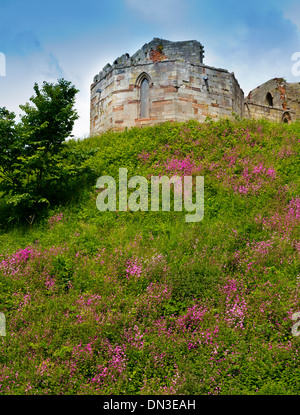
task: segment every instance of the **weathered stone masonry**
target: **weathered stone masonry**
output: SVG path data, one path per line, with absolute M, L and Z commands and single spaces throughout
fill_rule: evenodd
M 244 94 L 234 75 L 226 70 L 214 68 L 203 64 L 204 48 L 197 40 L 189 41 L 175 42 L 154 38 L 150 43 L 146 44 L 131 57 L 127 54 L 121 55 L 112 65 L 107 64 L 100 73 L 95 76 L 91 88 L 91 135 L 110 130 L 121 130 L 136 126 L 150 125 L 166 121 L 186 121 L 192 119 L 203 121 L 209 116 L 214 119 L 225 117 L 232 117 L 233 113 L 243 117 L 256 118 L 262 116 L 278 120 L 286 119 L 290 122 L 296 115 L 296 106 L 299 111 L 299 104 L 296 91 L 292 109 L 280 107 L 282 103 L 273 91 L 273 102 L 263 102 L 265 90 L 261 90 L 261 98 L 255 89 L 250 97 L 244 100 Z M 284 119 L 284 112 L 288 113 Z
M 258 119 L 263 118 L 269 119 L 273 121 L 285 122 L 288 123 L 297 119 L 300 119 L 300 83 L 288 83 L 282 78 L 274 78 L 259 86 L 250 92 L 245 102 L 245 117 Z

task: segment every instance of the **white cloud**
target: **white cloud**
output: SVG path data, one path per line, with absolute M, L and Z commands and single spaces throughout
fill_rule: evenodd
M 28 103 L 30 98 L 34 93 L 33 86 L 36 81 L 40 86 L 45 81 L 55 83 L 60 77 L 72 82 L 79 91 L 76 97 L 76 102 L 75 106 L 80 117 L 75 123 L 72 134 L 78 138 L 83 138 L 89 136 L 90 128 L 90 88 L 94 75 L 98 73 L 108 62 L 112 62 L 126 50 L 128 52 L 128 42 L 124 39 L 107 42 L 105 37 L 99 38 L 92 33 L 89 36 L 72 39 L 67 42 L 61 42 L 56 44 L 42 45 L 41 51 L 31 54 L 6 57 L 6 77 L 0 77 L 0 107 L 4 106 L 18 115 L 22 113 L 18 105 Z
M 283 10 L 284 17 L 288 19 L 294 23 L 298 28 L 299 31 L 300 29 L 300 5 L 299 0 L 293 0 L 289 3 L 285 4 L 284 11 Z
M 189 0 L 125 0 L 125 2 L 129 8 L 130 8 L 138 14 L 143 18 L 148 21 L 162 23 L 167 26 L 169 25 L 173 25 L 180 21 L 185 13 L 188 7 Z
M 35 82 L 41 83 L 45 80 L 53 83 L 57 78 L 58 74 L 56 68 L 54 69 L 51 64 L 51 57 L 43 52 L 25 56 L 14 56 L 8 55 L 6 58 L 6 77 L 0 78 L 0 106 L 6 106 L 9 110 L 13 111 L 17 114 L 21 113 L 19 105 L 29 101 L 29 99 L 33 94 L 33 87 Z
M 64 78 L 71 81 L 80 91 L 77 96 L 76 107 L 81 119 L 76 121 L 73 132 L 76 137 L 85 137 L 89 135 L 89 87 L 88 83 L 81 79 L 81 74 L 74 75 L 75 69 L 70 66 L 62 64 L 53 53 L 47 52 L 37 53 L 37 54 L 18 57 L 8 56 L 7 58 L 6 77 L 0 77 L 0 107 L 6 106 L 10 111 L 15 112 L 18 120 L 22 112 L 18 105 L 27 103 L 34 92 L 33 88 L 35 81 L 41 86 L 44 81 L 56 83 L 59 78 Z

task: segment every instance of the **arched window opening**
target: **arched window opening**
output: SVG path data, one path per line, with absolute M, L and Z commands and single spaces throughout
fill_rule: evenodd
M 266 101 L 269 106 L 273 107 L 273 98 L 270 92 L 268 92 L 266 96 Z
M 291 114 L 289 112 L 285 112 L 282 117 L 282 121 L 283 123 L 287 123 L 287 124 L 291 123 L 292 117 L 291 119 Z
M 141 83 L 140 92 L 140 118 L 149 118 L 149 82 L 147 78 L 144 78 Z

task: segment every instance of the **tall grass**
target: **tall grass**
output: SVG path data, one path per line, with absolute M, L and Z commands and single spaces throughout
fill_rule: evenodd
M 70 152 L 90 152 L 90 157 L 82 161 L 83 171 L 89 171 L 89 180 L 83 177 L 79 198 L 67 205 L 53 207 L 48 216 L 28 229 L 16 227 L 0 234 L 0 311 L 6 315 L 6 336 L 0 337 L 0 394 L 300 394 L 299 365 L 300 340 L 290 332 L 293 325 L 292 315 L 299 310 L 300 234 L 299 150 L 300 138 L 300 124 L 281 125 L 263 121 L 223 121 L 219 122 L 166 124 L 118 133 L 109 133 L 81 141 L 71 140 L 67 146 Z M 199 223 L 185 223 L 185 212 L 99 212 L 96 207 L 96 177 L 110 175 L 117 179 L 120 166 L 128 168 L 128 177 L 139 175 L 149 178 L 153 175 L 203 175 L 205 180 L 205 218 Z

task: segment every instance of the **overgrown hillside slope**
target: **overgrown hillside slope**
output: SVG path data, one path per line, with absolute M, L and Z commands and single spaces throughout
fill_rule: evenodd
M 167 124 L 67 142 L 68 152 L 90 153 L 90 158 L 79 160 L 84 170 L 90 172 L 89 179 L 83 176 L 81 193 L 77 201 L 51 211 L 49 217 L 27 229 L 15 228 L 0 235 L 0 311 L 6 315 L 6 336 L 0 337 L 0 394 L 300 394 L 300 338 L 292 334 L 293 314 L 300 311 L 299 290 L 300 264 L 300 196 L 299 164 L 300 124 L 280 125 L 262 121 L 208 121 L 204 123 Z M 99 191 L 95 186 L 98 177 L 108 174 L 117 180 L 120 166 L 128 169 L 128 178 L 139 175 L 149 178 L 154 175 L 204 176 L 204 218 L 201 222 L 185 223 L 185 212 L 118 212 L 100 212 L 95 205 Z

